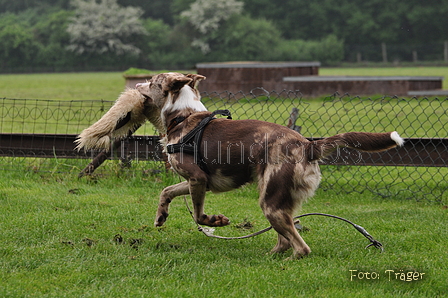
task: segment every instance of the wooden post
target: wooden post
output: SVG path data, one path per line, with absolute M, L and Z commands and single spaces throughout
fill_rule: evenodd
M 381 44 L 382 50 L 382 54 L 383 62 L 386 63 L 388 62 L 387 53 L 387 51 L 386 44 L 384 43 Z
M 417 62 L 418 60 L 418 58 L 417 51 L 413 50 L 412 54 L 413 58 L 413 62 Z
M 360 52 L 358 52 L 357 55 L 357 63 L 361 63 L 362 61 L 362 57 Z
M 444 46 L 444 61 L 447 62 L 448 62 L 448 41 L 445 41 Z
M 290 116 L 288 120 L 288 124 L 287 127 L 296 131 L 299 133 L 300 133 L 302 127 L 300 126 L 295 125 L 297 119 L 299 115 L 299 111 L 297 108 L 293 108 L 290 114 Z

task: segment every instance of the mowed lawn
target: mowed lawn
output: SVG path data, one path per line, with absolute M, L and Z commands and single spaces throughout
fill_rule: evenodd
M 0 74 L 0 98 L 25 99 L 65 100 L 115 100 L 124 89 L 125 84 L 125 80 L 121 73 L 115 72 L 96 72 L 94 73 L 61 73 L 39 74 Z
M 348 224 L 331 218 L 312 216 L 303 218 L 301 222 L 305 229 L 302 236 L 312 249 L 310 256 L 297 260 L 286 260 L 291 251 L 278 255 L 267 254 L 276 243 L 276 234 L 272 231 L 246 240 L 222 240 L 209 238 L 198 232 L 181 196 L 173 201 L 168 220 L 163 228 L 152 227 L 159 195 L 163 187 L 179 181 L 175 174 L 161 174 L 153 176 L 120 174 L 92 179 L 77 179 L 76 175 L 35 173 L 19 171 L 0 171 L 0 297 L 196 297 L 201 296 L 252 297 L 442 297 L 448 291 L 447 216 L 447 207 L 443 205 L 405 200 L 393 196 L 386 199 L 376 197 L 369 192 L 362 194 L 346 194 L 337 187 L 328 191 L 320 191 L 304 205 L 302 212 L 324 212 L 344 217 L 362 226 L 375 238 L 383 243 L 385 251 L 381 253 L 377 248 L 363 249 L 370 242 Z M 256 186 L 248 186 L 223 194 L 209 194 L 206 203 L 206 213 L 225 213 L 231 220 L 231 225 L 216 230 L 215 234 L 223 236 L 241 236 L 267 227 L 268 223 L 258 206 Z
M 125 85 L 125 80 L 122 73 L 118 72 L 102 72 L 98 73 L 29 74 L 0 74 L 0 97 L 23 99 L 77 100 L 115 100 L 123 90 Z M 319 75 L 374 76 L 444 76 L 443 89 L 448 89 L 448 67 L 386 67 L 382 68 L 320 68 Z
M 141 163 L 130 169 L 121 169 L 111 161 L 103 167 L 111 171 L 93 177 L 78 179 L 77 175 L 87 161 L 68 167 L 54 158 L 52 171 L 46 172 L 0 164 L 0 297 L 190 297 L 207 296 L 252 297 L 443 297 L 448 291 L 448 229 L 447 198 L 436 201 L 407 199 L 397 195 L 382 198 L 369 192 L 347 194 L 337 185 L 325 191 L 321 190 L 303 206 L 301 213 L 322 212 L 342 216 L 364 227 L 375 238 L 383 243 L 385 250 L 382 254 L 376 248 L 363 249 L 370 242 L 348 224 L 334 219 L 314 216 L 302 218 L 303 237 L 312 250 L 311 255 L 300 260 L 286 261 L 291 252 L 275 256 L 267 254 L 277 240 L 273 231 L 245 240 L 229 240 L 211 239 L 199 233 L 181 197 L 173 201 L 168 220 L 163 228 L 152 227 L 160 190 L 180 180 L 172 173 L 151 174 L 153 165 Z M 115 100 L 125 86 L 121 73 L 0 75 L 0 97 L 61 100 Z M 207 195 L 206 213 L 223 213 L 231 219 L 231 225 L 216 230 L 215 234 L 226 236 L 241 236 L 267 227 L 268 223 L 258 206 L 256 186 L 251 185 L 228 193 Z M 347 181 L 342 167 L 339 171 L 324 171 L 323 181 Z M 431 170 L 422 176 L 412 177 L 417 187 L 432 183 Z M 350 70 L 321 68 L 320 75 L 331 75 L 325 71 L 339 71 L 338 75 L 367 75 Z M 418 75 L 409 68 L 405 74 L 398 67 L 383 75 Z M 366 69 L 370 75 L 379 75 L 385 69 Z M 393 174 L 385 170 L 380 173 L 386 177 Z M 6 158 L 1 161 L 7 164 L 12 159 Z M 439 75 L 435 71 L 426 75 Z M 361 180 L 367 177 L 352 177 Z

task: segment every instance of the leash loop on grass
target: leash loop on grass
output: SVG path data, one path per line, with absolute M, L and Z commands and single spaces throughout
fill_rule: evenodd
M 293 218 L 295 220 L 294 224 L 296 224 L 300 221 L 296 220 L 302 217 L 315 215 L 318 216 L 324 216 L 333 218 L 341 220 L 346 222 L 350 224 L 359 232 L 368 239 L 371 243 L 364 248 L 366 249 L 372 246 L 379 249 L 383 252 L 384 250 L 382 243 L 376 240 L 368 233 L 366 229 L 361 226 L 354 223 L 344 218 L 337 216 L 329 214 L 321 213 L 308 213 L 306 214 L 299 215 Z M 187 208 L 189 212 L 197 226 L 198 230 L 208 237 L 216 238 L 220 239 L 229 240 L 244 239 L 257 236 L 270 230 L 274 227 L 271 226 L 254 233 L 248 235 L 236 237 L 226 237 L 215 235 L 213 234 L 215 230 L 214 228 L 205 228 L 199 225 L 195 220 L 192 212 L 189 206 L 185 195 L 184 200 Z
M 369 248 L 371 246 L 375 246 L 373 247 L 380 249 L 382 253 L 384 251 L 383 244 L 376 240 L 368 233 L 366 229 L 361 226 L 354 223 L 344 218 L 338 216 L 322 213 L 306 213 L 308 214 L 303 214 L 295 217 L 292 219 L 298 219 L 298 218 L 307 216 L 316 215 L 330 217 L 344 221 L 350 224 L 359 232 L 368 239 L 371 243 L 365 247 L 365 249 Z

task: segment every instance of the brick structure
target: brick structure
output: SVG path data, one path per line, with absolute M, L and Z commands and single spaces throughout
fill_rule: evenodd
M 225 63 L 201 63 L 196 65 L 197 73 L 206 76 L 207 79 L 200 84 L 200 90 L 208 92 L 218 92 L 229 91 L 233 93 L 242 92 L 247 93 L 251 90 L 257 87 L 262 87 L 268 91 L 284 89 L 283 77 L 308 76 L 317 76 L 320 65 L 320 62 L 227 62 Z

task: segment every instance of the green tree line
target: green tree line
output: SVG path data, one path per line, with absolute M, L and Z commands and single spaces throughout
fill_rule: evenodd
M 407 61 L 418 58 L 424 60 L 443 60 L 448 34 L 448 2 L 441 0 L 418 1 L 380 0 L 362 1 L 358 0 L 134 0 L 0 0 L 0 72 L 28 71 L 119 70 L 132 66 L 151 69 L 192 68 L 199 62 L 242 60 L 273 61 L 320 61 L 324 66 L 359 59 L 377 61 L 384 59 L 384 49 L 387 44 L 388 60 Z

